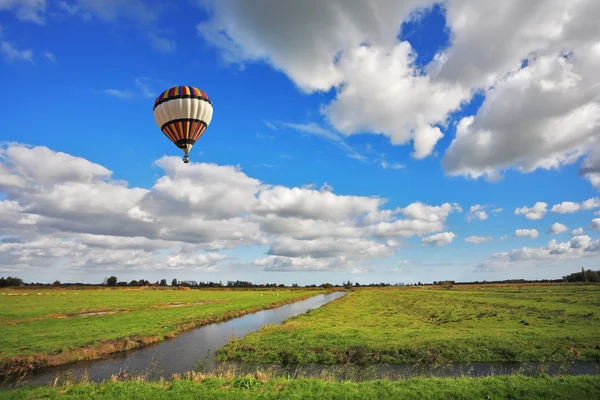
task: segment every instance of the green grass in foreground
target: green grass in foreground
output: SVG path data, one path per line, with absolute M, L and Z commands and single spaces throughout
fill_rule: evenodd
M 449 362 L 516 361 L 561 361 L 565 359 L 600 360 L 600 286 L 516 286 L 488 286 L 445 289 L 361 289 L 318 309 L 291 319 L 281 325 L 267 326 L 242 338 L 231 341 L 218 351 L 218 359 L 265 363 L 321 363 L 330 364 L 352 362 L 421 362 L 426 363 Z
M 33 399 L 171 399 L 296 399 L 317 399 L 321 400 L 336 399 L 456 399 L 574 399 L 583 400 L 600 398 L 600 376 L 576 376 L 551 378 L 516 376 L 479 378 L 414 378 L 402 381 L 389 381 L 383 380 L 359 382 L 337 382 L 314 379 L 299 379 L 295 380 L 275 379 L 263 382 L 252 378 L 222 379 L 218 378 L 207 378 L 197 382 L 189 380 L 177 380 L 169 382 L 149 382 L 135 381 L 94 384 L 79 384 L 53 388 L 21 388 L 14 391 L 0 392 L 0 399 L 28 400 Z
M 274 291 L 192 290 L 119 290 L 45 290 L 38 292 L 51 294 L 37 295 L 37 290 L 15 290 L 10 293 L 27 293 L 29 296 L 0 296 L 0 358 L 5 369 L 8 362 L 16 357 L 31 360 L 53 360 L 50 364 L 55 365 L 69 361 L 92 358 L 115 351 L 147 344 L 176 334 L 184 329 L 248 311 L 267 308 L 274 302 L 288 302 L 301 297 L 316 295 L 320 291 L 306 291 L 278 290 Z M 99 310 L 105 311 L 128 310 L 120 313 L 83 317 L 66 315 Z M 166 307 L 177 303 L 186 303 L 184 307 Z

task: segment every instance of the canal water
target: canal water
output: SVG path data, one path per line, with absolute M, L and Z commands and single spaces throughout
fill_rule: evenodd
M 41 369 L 19 379 L 16 385 L 29 384 L 38 385 L 53 383 L 57 376 L 76 381 L 87 375 L 87 380 L 96 382 L 108 379 L 113 375 L 125 373 L 129 375 L 145 375 L 147 379 L 171 378 L 172 374 L 194 370 L 211 371 L 215 366 L 214 353 L 232 337 L 242 337 L 268 324 L 279 324 L 289 318 L 319 307 L 345 295 L 345 291 L 319 295 L 273 309 L 264 310 L 227 321 L 204 326 L 181 334 L 174 338 L 140 349 L 114 354 L 105 359 L 84 361 L 60 366 Z M 2 384 L 3 387 L 15 387 L 15 381 L 7 381 Z

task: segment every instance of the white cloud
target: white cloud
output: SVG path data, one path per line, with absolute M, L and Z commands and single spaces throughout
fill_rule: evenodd
M 572 213 L 583 210 L 589 210 L 600 207 L 600 198 L 594 197 L 586 200 L 581 203 L 577 203 L 569 201 L 566 201 L 555 205 L 551 208 L 551 212 L 563 214 Z
M 43 15 L 47 6 L 46 0 L 0 0 L 0 11 L 4 10 L 13 11 L 19 20 L 31 22 L 38 24 L 44 24 L 45 21 Z
M 161 91 L 168 86 L 167 82 L 146 77 L 141 76 L 134 79 L 134 89 L 127 88 L 123 90 L 111 88 L 112 89 L 105 89 L 103 92 L 108 95 L 122 99 L 145 98 L 155 99 Z
M 478 220 L 484 220 L 488 219 L 488 215 L 485 209 L 488 206 L 482 205 L 477 204 L 472 206 L 471 206 L 466 216 L 466 221 L 471 221 L 475 219 Z
M 539 232 L 535 229 L 516 229 L 514 235 L 516 237 L 523 237 L 536 238 L 539 236 Z
M 470 97 L 469 92 L 455 85 L 432 84 L 427 76 L 416 75 L 413 66 L 413 50 L 407 42 L 400 42 L 390 51 L 377 46 L 368 47 L 364 46 L 348 51 L 341 59 L 338 65 L 344 76 L 344 85 L 338 90 L 336 99 L 323 108 L 323 112 L 336 129 L 347 135 L 369 132 L 383 134 L 389 137 L 392 144 L 399 145 L 413 141 L 414 147 L 413 158 L 422 159 L 432 154 L 436 144 L 443 136 L 440 129 L 436 124 L 445 124 L 447 113 L 460 107 L 462 101 Z M 373 90 L 378 93 L 376 102 L 372 94 Z
M 559 234 L 567 231 L 569 229 L 563 224 L 559 223 L 555 223 L 553 224 L 552 224 L 548 231 L 549 234 Z
M 396 37 L 401 24 L 407 17 L 418 18 L 423 13 L 415 12 L 417 7 L 433 5 L 429 0 L 404 2 L 380 1 L 369 5 L 351 3 L 338 0 L 323 2 L 312 0 L 307 4 L 299 7 L 288 2 L 281 2 L 276 5 L 267 1 L 256 1 L 250 5 L 228 1 L 210 2 L 211 19 L 197 25 L 199 34 L 209 43 L 218 48 L 224 60 L 233 63 L 258 60 L 264 60 L 283 72 L 304 92 L 336 90 L 336 98 L 321 111 L 339 132 L 348 135 L 371 132 L 387 135 L 394 144 L 404 144 L 412 141 L 414 145 L 413 157 L 419 159 L 432 155 L 436 144 L 443 136 L 437 124 L 445 124 L 447 112 L 457 108 L 470 97 L 470 91 L 458 85 L 445 83 L 433 83 L 428 76 L 418 74 L 414 66 L 415 54 L 409 42 L 400 42 Z
M 151 33 L 150 35 L 151 45 L 156 49 L 161 51 L 165 53 L 172 53 L 176 51 L 177 46 L 174 40 L 159 36 L 157 34 Z
M 435 234 L 425 237 L 421 239 L 421 243 L 424 245 L 442 246 L 450 244 L 456 236 L 453 232 L 444 232 Z
M 571 235 L 577 236 L 579 235 L 583 235 L 584 233 L 584 229 L 581 227 L 580 227 L 573 230 L 572 229 Z
M 329 141 L 346 153 L 351 158 L 364 161 L 367 158 L 355 151 L 351 146 L 347 144 L 343 137 L 336 133 L 322 127 L 314 123 L 306 124 L 282 123 L 280 125 L 287 128 L 293 129 L 300 132 L 317 136 Z
M 133 97 L 133 93 L 132 93 L 128 90 L 109 89 L 105 89 L 104 92 L 108 95 L 119 98 L 124 99 L 129 99 Z
M 486 89 L 486 100 L 476 116 L 463 118 L 458 125 L 456 137 L 442 160 L 445 170 L 452 175 L 463 175 L 476 178 L 485 175 L 497 179 L 503 170 L 514 168 L 525 173 L 538 169 L 557 169 L 566 164 L 570 164 L 596 147 L 595 140 L 599 127 L 600 108 L 597 103 L 595 88 L 600 81 L 593 66 L 598 64 L 600 53 L 600 36 L 596 28 L 595 17 L 600 11 L 600 4 L 593 0 L 565 2 L 559 0 L 543 1 L 505 1 L 499 4 L 458 0 L 450 0 L 447 8 L 447 23 L 452 33 L 452 45 L 436 57 L 437 61 L 427 67 L 435 81 L 459 83 L 468 87 L 481 87 Z M 528 65 L 521 69 L 521 61 L 528 58 Z
M 593 88 L 600 83 L 594 67 L 600 60 L 600 42 L 592 46 L 568 47 L 574 53 L 568 57 L 561 57 L 558 53 L 530 58 L 528 66 L 498 82 L 495 87 L 487 92 L 485 101 L 476 116 L 465 117 L 458 124 L 455 138 L 449 147 L 442 161 L 445 169 L 452 175 L 464 175 L 476 178 L 485 175 L 496 175 L 505 169 L 514 168 L 525 173 L 540 169 L 557 169 L 564 165 L 571 164 L 591 150 L 600 128 L 600 107 L 595 100 L 596 94 Z
M 166 6 L 155 2 L 151 3 L 141 0 L 129 0 L 125 1 L 119 0 L 60 0 L 51 3 L 55 4 L 60 13 L 53 10 L 48 16 L 62 16 L 77 17 L 87 22 L 95 18 L 106 23 L 112 23 L 123 20 L 134 21 L 147 34 L 151 45 L 159 51 L 170 53 L 175 52 L 176 44 L 174 40 L 164 37 L 154 25 Z M 48 0 L 0 0 L 0 11 L 5 10 L 13 12 L 19 20 L 32 22 L 41 25 L 45 24 Z
M 78 14 L 83 16 L 90 15 L 106 22 L 112 22 L 121 19 L 131 19 L 143 23 L 147 23 L 157 19 L 161 8 L 155 4 L 151 5 L 141 0 L 129 0 L 125 1 L 115 0 L 75 0 L 71 2 L 62 1 L 63 5 L 60 7 L 72 15 Z
M 56 64 L 57 61 L 55 55 L 51 52 L 47 51 L 43 53 L 45 54 L 44 55 L 49 62 L 53 64 Z
M 419 202 L 415 202 L 404 208 L 397 210 L 410 218 L 431 222 L 444 221 L 450 213 L 454 211 L 458 212 L 462 212 L 462 208 L 457 204 L 444 203 L 442 206 L 432 206 Z
M 493 240 L 493 237 L 489 236 L 485 237 L 479 236 L 470 236 L 464 239 L 465 243 L 479 244 Z
M 498 253 L 494 254 L 486 260 L 476 267 L 476 271 L 481 272 L 491 272 L 505 269 L 513 265 L 518 266 L 524 265 L 528 263 L 540 263 L 544 265 L 551 261 L 561 261 L 595 257 L 599 257 L 600 247 L 600 240 L 593 240 L 586 235 L 572 237 L 569 241 L 560 243 L 553 239 L 549 241 L 547 247 L 531 248 L 526 247 L 519 249 L 515 249 L 509 252 Z
M 590 229 L 599 230 L 600 230 L 600 218 L 595 218 L 591 221 L 590 225 Z
M 535 220 L 542 219 L 545 215 L 547 211 L 547 203 L 543 202 L 536 202 L 534 206 L 530 208 L 526 206 L 519 208 L 515 208 L 515 215 L 519 215 L 524 214 L 527 219 Z
M 417 1 L 397 2 L 386 0 L 372 4 L 350 3 L 340 0 L 327 1 L 309 0 L 301 4 L 292 2 L 273 2 L 266 0 L 258 0 L 249 4 L 226 0 L 210 2 L 208 9 L 211 13 L 210 19 L 197 25 L 198 32 L 205 40 L 218 48 L 224 60 L 231 63 L 242 63 L 246 61 L 264 60 L 287 75 L 304 91 L 327 90 L 341 83 L 344 77 L 337 68 L 335 59 L 341 50 L 355 49 L 365 41 L 390 47 L 395 46 L 398 27 L 416 5 L 431 3 Z
M 385 209 L 386 200 L 376 197 L 333 194 L 333 188 L 325 182 L 318 190 L 312 187 L 296 188 L 265 184 L 247 175 L 236 167 L 202 163 L 183 164 L 178 157 L 163 157 L 154 163 L 164 172 L 149 189 L 129 187 L 126 182 L 113 180 L 111 171 L 100 165 L 78 157 L 44 148 L 12 144 L 0 148 L 0 192 L 4 197 L 0 204 L 0 266 L 15 269 L 63 267 L 75 269 L 198 269 L 209 272 L 234 261 L 224 256 L 218 250 L 255 245 L 268 246 L 267 254 L 254 262 L 266 270 L 320 270 L 364 268 L 363 262 L 394 255 L 399 245 L 398 238 L 420 237 L 444 230 L 447 216 L 461 208 L 455 204 L 429 205 L 417 202 L 403 208 Z M 424 239 L 426 243 L 441 244 L 452 241 L 454 233 L 446 233 Z
M 33 63 L 33 51 L 29 49 L 24 50 L 20 50 L 15 47 L 13 43 L 6 41 L 0 41 L 0 54 L 6 59 L 10 61 L 28 61 Z
M 595 145 L 600 111 L 594 90 L 600 79 L 596 73 L 600 46 L 595 16 L 600 12 L 600 4 L 594 0 L 572 2 L 535 0 L 526 2 L 508 0 L 499 4 L 454 0 L 444 2 L 452 42 L 421 72 L 414 67 L 414 52 L 409 44 L 396 39 L 401 21 L 421 15 L 415 8 L 432 6 L 431 0 L 401 2 L 381 1 L 368 5 L 340 1 L 321 2 L 314 0 L 302 7 L 286 2 L 273 3 L 265 0 L 246 4 L 230 1 L 212 1 L 209 6 L 210 18 L 197 26 L 200 35 L 219 50 L 225 61 L 242 64 L 247 61 L 264 61 L 285 74 L 305 92 L 335 90 L 335 99 L 322 107 L 322 112 L 337 130 L 344 134 L 376 133 L 388 136 L 393 144 L 414 143 L 413 157 L 422 158 L 435 153 L 435 145 L 443 135 L 437 125 L 445 126 L 449 113 L 471 98 L 475 89 L 482 89 L 487 98 L 477 115 L 463 118 L 458 125 L 457 134 L 443 159 L 444 170 L 451 175 L 484 176 L 493 181 L 501 179 L 503 170 L 514 168 L 526 173 L 538 169 L 558 168 L 588 154 L 585 176 L 600 188 L 600 173 L 595 173 L 591 151 Z M 528 59 L 527 67 L 521 68 L 523 59 Z
M 405 165 L 404 164 L 396 163 L 389 163 L 384 160 L 382 160 L 380 164 L 381 165 L 383 169 L 391 169 L 395 170 L 404 169 L 405 167 Z

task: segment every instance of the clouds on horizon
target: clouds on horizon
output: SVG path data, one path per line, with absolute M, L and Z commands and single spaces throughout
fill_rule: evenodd
M 250 268 L 267 271 L 362 271 L 376 260 L 384 260 L 398 254 L 407 239 L 420 238 L 421 246 L 450 246 L 458 235 L 447 230 L 446 220 L 450 214 L 463 212 L 461 205 L 446 203 L 436 206 L 417 202 L 393 209 L 385 207 L 386 199 L 373 196 L 336 195 L 328 184 L 319 189 L 270 185 L 249 176 L 236 167 L 202 163 L 182 164 L 178 157 L 163 157 L 154 162 L 163 172 L 151 188 L 129 187 L 127 183 L 111 179 L 112 171 L 88 160 L 42 147 L 11 144 L 3 146 L 0 152 L 0 246 L 0 269 L 4 271 L 28 271 L 55 267 L 79 270 L 117 271 L 158 269 L 215 272 L 231 263 L 241 263 Z M 569 242 L 550 241 L 547 248 L 524 248 L 496 254 L 483 263 L 489 266 L 538 259 L 560 259 L 593 256 L 599 246 L 580 230 L 574 230 Z M 250 262 L 245 262 L 221 251 L 266 245 L 266 253 Z M 516 229 L 514 237 L 538 238 L 539 232 L 534 229 Z M 494 240 L 491 236 L 471 236 L 464 239 L 466 243 L 481 244 Z M 555 234 L 566 233 L 567 227 L 555 223 L 550 229 Z M 591 227 L 598 229 L 600 218 L 591 221 Z
M 177 269 L 191 264 L 204 270 L 212 270 L 226 259 L 217 251 L 248 246 L 269 246 L 265 257 L 255 260 L 254 264 L 266 270 L 328 270 L 360 268 L 363 261 L 393 256 L 403 238 L 423 237 L 423 244 L 443 245 L 452 242 L 454 233 L 443 232 L 448 214 L 462 211 L 459 206 L 446 203 L 436 206 L 416 202 L 402 208 L 385 209 L 385 198 L 337 194 L 326 183 L 319 189 L 269 185 L 247 175 L 236 167 L 202 163 L 182 164 L 178 157 L 164 157 L 154 162 L 164 173 L 150 189 L 129 187 L 126 182 L 112 180 L 112 171 L 82 158 L 40 147 L 13 144 L 3 147 L 0 153 L 0 191 L 5 197 L 0 203 L 1 266 L 5 269 L 46 267 L 66 261 L 66 268 L 154 268 Z

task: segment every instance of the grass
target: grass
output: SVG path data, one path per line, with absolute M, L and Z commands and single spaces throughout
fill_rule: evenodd
M 12 391 L 0 392 L 0 399 L 28 400 L 33 399 L 163 399 L 312 399 L 326 400 L 333 399 L 525 399 L 600 399 L 600 376 L 539 377 L 511 376 L 476 378 L 414 378 L 398 381 L 378 380 L 361 382 L 333 381 L 318 379 L 272 379 L 252 376 L 229 379 L 202 376 L 201 374 L 189 374 L 185 377 L 167 382 L 117 381 L 95 384 L 70 384 L 54 387 L 25 387 Z
M 559 362 L 567 359 L 600 360 L 600 285 L 557 285 L 553 286 L 517 285 L 493 286 L 484 285 L 461 288 L 456 286 L 451 289 L 409 288 L 360 289 L 323 307 L 290 319 L 281 325 L 267 326 L 242 338 L 229 341 L 217 354 L 219 360 L 265 363 L 301 364 L 308 363 L 336 364 L 341 363 L 429 363 L 498 361 Z
M 57 365 L 79 360 L 98 358 L 111 353 L 144 346 L 171 337 L 185 330 L 298 300 L 321 293 L 316 290 L 239 291 L 183 290 L 39 290 L 0 290 L 4 293 L 18 293 L 19 296 L 0 295 L 0 372 L 31 370 L 41 366 Z M 83 317 L 75 315 L 92 311 L 122 311 L 118 313 Z M 173 304 L 187 304 L 182 307 L 167 307 Z

